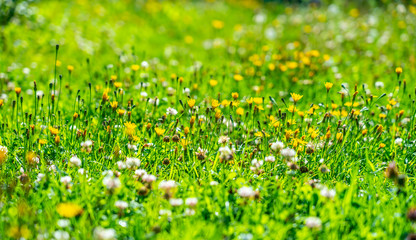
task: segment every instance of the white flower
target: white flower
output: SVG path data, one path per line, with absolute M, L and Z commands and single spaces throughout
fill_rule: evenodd
M 128 203 L 124 201 L 119 200 L 115 202 L 115 206 L 120 209 L 122 210 L 127 208 L 128 207 Z
M 113 229 L 105 229 L 101 227 L 96 227 L 93 234 L 94 235 L 94 239 L 99 240 L 111 240 L 116 239 L 116 231 Z
M 70 220 L 68 219 L 60 219 L 57 221 L 57 225 L 62 228 L 68 227 L 70 224 Z
M 184 88 L 183 91 L 184 94 L 189 95 L 191 91 L 190 90 L 189 88 Z
M 237 191 L 238 195 L 245 198 L 249 198 L 254 196 L 255 194 L 254 190 L 250 187 L 242 186 L 244 187 L 242 187 Z
M 146 61 L 142 61 L 141 63 L 141 67 L 146 69 L 147 68 L 149 67 L 149 63 Z
M 56 231 L 53 234 L 54 238 L 57 240 L 66 240 L 70 239 L 70 236 L 68 232 L 60 230 Z
M 129 144 L 127 145 L 128 149 L 135 151 L 137 151 L 137 146 L 133 144 L 134 145 L 131 144 Z
M 287 160 L 292 160 L 296 155 L 296 151 L 294 149 L 288 148 L 284 148 L 286 149 L 282 149 L 280 153 L 281 153 L 282 156 Z
M 308 228 L 313 229 L 320 229 L 322 224 L 322 222 L 320 218 L 316 217 L 309 217 L 305 219 L 305 224 Z
M 81 146 L 86 148 L 91 146 L 93 143 L 91 140 L 87 140 L 87 141 L 81 143 Z
M 401 146 L 403 142 L 403 139 L 401 138 L 396 138 L 395 140 L 395 144 L 399 146 Z
M 71 165 L 77 166 L 77 167 L 81 166 L 82 163 L 80 159 L 76 156 L 72 156 L 69 161 Z
M 322 196 L 328 198 L 334 198 L 336 194 L 336 191 L 333 189 L 328 189 L 327 187 L 323 187 L 325 188 L 322 188 L 320 193 L 321 195 Z
M 170 191 L 168 190 L 172 189 L 176 187 L 176 182 L 173 180 L 164 180 L 159 183 L 159 189 L 166 191 Z
M 277 152 L 284 148 L 284 143 L 279 141 L 277 141 L 271 144 L 271 149 L 276 152 Z
M 60 182 L 66 185 L 68 185 L 72 180 L 73 179 L 69 176 L 65 176 L 60 178 Z
M 184 215 L 189 216 L 191 216 L 195 214 L 195 210 L 191 208 L 186 208 L 184 214 Z
M 223 160 L 233 159 L 232 158 L 232 150 L 227 146 L 223 147 L 220 147 L 219 150 L 220 154 L 219 158 Z
M 230 139 L 228 136 L 220 136 L 218 142 L 219 144 L 223 144 L 228 142 Z
M 172 198 L 169 200 L 169 202 L 173 207 L 180 206 L 183 204 L 183 200 L 182 199 L 178 199 Z
M 217 186 L 219 183 L 216 181 L 211 181 L 210 184 L 212 186 Z
M 137 169 L 139 170 L 135 170 L 135 175 L 133 175 L 137 178 L 144 176 L 146 173 L 147 175 L 146 170 L 142 169 Z
M 105 185 L 107 189 L 112 190 L 119 188 L 121 186 L 121 182 L 119 178 L 108 175 L 103 179 L 103 184 Z
M 119 161 L 115 164 L 117 164 L 119 170 L 121 170 L 126 168 L 126 164 L 122 161 Z
M 168 87 L 167 89 L 168 95 L 174 95 L 176 91 L 177 90 L 171 87 Z
M 147 97 L 149 95 L 147 93 L 143 91 L 142 93 L 141 91 L 140 95 L 143 97 Z
M 275 157 L 273 156 L 266 156 L 265 159 L 266 162 L 275 162 Z
M 131 169 L 135 167 L 139 167 L 141 163 L 141 162 L 138 158 L 134 158 L 128 157 L 127 156 L 126 163 L 127 168 Z
M 195 207 L 197 205 L 198 199 L 196 198 L 188 198 L 185 200 L 185 204 L 190 207 Z
M 174 116 L 179 112 L 173 108 L 169 107 L 168 109 L 167 107 L 167 115 L 171 115 Z
M 376 81 L 378 82 L 375 82 L 375 87 L 378 89 L 384 88 L 384 83 L 380 81 Z
M 145 183 L 146 182 L 150 183 L 156 181 L 156 176 L 149 174 L 145 174 L 146 175 L 143 175 L 142 179 Z

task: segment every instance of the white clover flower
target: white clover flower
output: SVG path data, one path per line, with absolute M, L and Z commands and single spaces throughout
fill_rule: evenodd
M 220 136 L 218 142 L 219 144 L 223 144 L 227 143 L 230 139 L 228 136 Z
M 119 178 L 108 175 L 105 177 L 104 177 L 103 181 L 104 187 L 105 185 L 107 189 L 112 190 L 119 188 L 121 186 L 121 182 Z
M 271 149 L 275 152 L 277 152 L 283 149 L 284 147 L 284 143 L 279 141 L 277 141 L 271 144 Z
M 70 236 L 68 232 L 61 230 L 57 230 L 59 231 L 55 231 L 53 234 L 54 238 L 57 240 L 66 240 L 70 239 Z
M 172 88 L 173 87 L 168 87 L 167 89 L 168 95 L 172 95 L 171 96 L 175 94 L 176 93 L 176 89 Z
M 195 215 L 195 210 L 191 208 L 186 208 L 184 214 L 184 215 L 188 216 L 192 216 Z
M 250 187 L 249 187 L 244 186 L 239 189 L 238 190 L 237 192 L 240 197 L 249 198 L 254 196 L 255 195 L 255 191 Z
M 403 143 L 403 139 L 401 138 L 396 138 L 395 140 L 395 144 L 399 146 L 401 146 Z
M 169 203 L 174 207 L 181 206 L 183 204 L 183 200 L 179 198 L 178 199 L 172 198 L 169 200 Z
M 60 178 L 60 182 L 66 185 L 68 185 L 72 180 L 73 179 L 69 176 L 65 176 Z
M 142 91 L 140 94 L 141 96 L 146 98 L 148 96 L 147 92 Z
M 223 147 L 220 147 L 219 150 L 220 155 L 219 158 L 223 160 L 233 159 L 232 158 L 232 153 L 233 153 L 231 149 L 227 146 Z
M 384 83 L 380 81 L 376 81 L 378 82 L 375 82 L 375 86 L 377 89 L 381 89 L 384 88 Z
M 129 150 L 137 151 L 137 146 L 133 144 L 128 144 L 127 146 Z
M 173 116 L 177 115 L 178 111 L 173 108 L 169 107 L 166 111 L 167 111 L 167 115 L 172 115 Z
M 266 162 L 275 162 L 276 158 L 275 157 L 271 155 L 272 156 L 266 156 L 265 159 Z
M 185 204 L 190 207 L 195 207 L 197 205 L 198 201 L 198 199 L 196 198 L 188 198 L 185 200 Z
M 135 173 L 134 177 L 136 178 L 139 178 L 147 174 L 146 170 L 142 169 L 137 169 L 136 171 L 135 169 Z
M 68 219 L 60 219 L 57 221 L 57 225 L 62 228 L 65 228 L 69 226 L 70 224 L 70 220 Z
M 76 156 L 72 156 L 69 161 L 71 165 L 79 167 L 79 165 L 80 167 L 82 163 L 80 159 Z
M 124 201 L 119 200 L 115 202 L 115 207 L 116 207 L 122 210 L 127 208 L 128 207 L 128 203 Z
M 117 164 L 119 170 L 125 169 L 127 167 L 125 162 L 121 161 L 117 161 L 116 165 Z
M 212 186 L 217 186 L 219 183 L 216 181 L 211 181 L 210 184 Z
M 81 142 L 81 146 L 86 148 L 91 146 L 93 143 L 91 140 L 86 140 L 85 142 Z
M 327 187 L 323 187 L 320 192 L 321 196 L 328 198 L 334 198 L 336 194 L 336 191 L 333 189 L 328 189 Z
M 322 225 L 322 222 L 320 218 L 316 217 L 309 217 L 305 219 L 305 224 L 308 228 L 313 229 L 320 229 Z
M 101 227 L 98 227 L 94 229 L 94 234 L 93 232 L 94 239 L 99 240 L 112 240 L 116 239 L 116 231 L 113 229 L 105 229 Z
M 296 151 L 294 149 L 288 148 L 284 148 L 286 149 L 282 149 L 280 152 L 284 159 L 285 158 L 287 160 L 292 160 L 296 155 Z
M 139 167 L 141 163 L 141 161 L 137 158 L 127 157 L 126 162 L 126 167 L 130 169 L 137 167 Z
M 184 94 L 189 95 L 191 91 L 190 90 L 189 88 L 184 88 L 183 91 Z
M 146 61 L 142 61 L 141 63 L 141 67 L 147 69 L 149 67 L 149 63 Z
M 159 184 L 159 189 L 166 191 L 166 192 L 174 188 L 176 188 L 176 186 L 177 186 L 175 181 L 173 180 L 162 180 Z
M 150 183 L 156 181 L 156 176 L 149 174 L 145 174 L 146 175 L 143 175 L 142 179 L 145 183 L 146 182 Z

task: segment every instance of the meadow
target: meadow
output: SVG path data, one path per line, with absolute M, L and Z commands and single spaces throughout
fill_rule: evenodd
M 192 1 L 96 0 L 50 1 L 32 0 L 0 0 L 0 239 L 95 239 L 99 240 L 128 239 L 416 239 L 416 201 L 415 197 L 416 137 L 416 1 L 275 1 L 227 0 Z

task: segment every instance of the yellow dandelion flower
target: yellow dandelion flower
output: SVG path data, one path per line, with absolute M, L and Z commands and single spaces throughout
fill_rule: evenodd
M 242 75 L 238 74 L 235 74 L 233 78 L 234 78 L 235 81 L 242 81 L 244 79 Z
M 187 102 L 189 107 L 192 108 L 194 107 L 196 100 L 194 99 L 189 99 Z
M 156 127 L 155 130 L 156 134 L 159 136 L 163 135 L 165 131 L 166 130 L 158 127 Z
M 296 103 L 304 96 L 302 95 L 300 95 L 295 93 L 291 93 L 291 96 L 295 104 Z
M 56 209 L 59 215 L 63 217 L 70 218 L 72 218 L 80 215 L 83 213 L 83 209 L 78 204 L 74 203 L 61 203 L 57 205 Z

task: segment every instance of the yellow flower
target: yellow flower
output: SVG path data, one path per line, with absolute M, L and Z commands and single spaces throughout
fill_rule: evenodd
M 395 70 L 395 71 L 397 74 L 401 74 L 403 71 L 404 70 L 400 67 L 397 67 Z
M 156 134 L 159 136 L 163 135 L 165 131 L 165 129 L 160 128 L 156 127 L 155 130 Z
M 384 148 L 386 145 L 387 144 L 381 143 L 379 144 L 379 148 Z
M 386 114 L 380 113 L 379 116 L 379 118 L 383 119 L 386 118 Z
M 114 82 L 114 86 L 117 88 L 118 88 L 122 87 L 122 83 L 120 82 Z
M 253 103 L 253 99 L 251 96 L 250 98 L 245 101 L 249 104 L 252 104 Z
M 264 133 L 260 131 L 258 133 L 257 131 L 254 135 L 257 137 L 265 137 L 263 136 L 268 137 L 270 136 L 270 135 L 266 133 Z
M 296 112 L 297 110 L 297 109 L 294 105 L 290 105 L 292 106 L 289 106 L 288 111 L 292 113 Z
M 74 68 L 72 65 L 68 65 L 67 68 L 68 71 L 71 72 L 75 69 Z
M 62 63 L 60 62 L 62 61 L 56 60 L 56 66 L 59 67 L 60 67 Z
M 296 62 L 291 61 L 286 63 L 287 68 L 292 69 L 294 69 L 298 67 L 298 63 Z
M 110 79 L 114 81 L 117 80 L 117 76 L 115 75 L 111 75 Z
M 56 209 L 59 215 L 63 217 L 70 218 L 78 216 L 82 214 L 83 212 L 83 210 L 78 204 L 74 203 L 61 203 L 57 205 Z
M 47 142 L 47 140 L 45 139 L 39 139 L 39 143 L 42 145 L 46 144 Z
M 49 128 L 51 134 L 53 135 L 57 135 L 59 132 L 59 130 L 58 129 L 51 126 Z
M 185 135 L 187 135 L 190 131 L 189 127 L 185 127 L 184 130 Z
M 133 64 L 131 67 L 132 70 L 135 71 L 139 70 L 140 68 L 140 66 L 136 64 Z
M 121 109 L 118 109 L 117 112 L 119 116 L 123 116 L 125 114 L 125 110 Z
M 257 97 L 255 98 L 253 98 L 254 103 L 257 104 L 262 104 L 263 102 L 263 98 Z
M 214 110 L 216 108 L 221 104 L 217 101 L 219 100 L 214 99 L 211 101 L 211 105 Z
M 333 87 L 333 83 L 327 82 L 325 83 L 325 87 L 327 90 L 328 91 Z
M 235 99 L 236 99 L 240 96 L 239 95 L 237 92 L 233 92 L 232 94 L 232 98 Z
M 8 155 L 8 151 L 7 147 L 3 146 L 0 146 L 0 165 L 2 165 L 7 159 Z
M 194 99 L 189 99 L 187 102 L 189 107 L 192 108 L 194 107 L 196 100 Z
M 32 235 L 30 229 L 25 225 L 21 226 L 14 226 L 9 228 L 7 234 L 10 238 L 19 239 L 30 239 Z
M 240 107 L 240 109 L 239 107 L 236 111 L 237 114 L 242 116 L 244 113 L 244 109 Z
M 230 105 L 230 101 L 224 99 L 221 103 L 221 106 L 222 104 L 225 108 L 226 107 Z
M 295 93 L 291 93 L 291 96 L 295 104 L 296 103 L 304 96 L 302 95 L 300 95 Z
M 118 106 L 118 102 L 116 101 L 111 102 L 110 104 L 113 109 L 117 109 Z
M 215 111 L 215 117 L 217 121 L 222 115 L 221 110 L 217 108 Z
M 389 99 L 389 104 L 393 106 L 397 104 L 397 101 L 395 99 L 391 99 L 390 101 Z
M 21 92 L 21 88 L 20 87 L 17 87 L 15 88 L 15 92 L 18 96 Z
M 343 133 L 338 132 L 336 135 L 336 138 L 340 143 L 343 139 Z
M 213 79 L 212 78 L 209 82 L 210 86 L 213 87 L 217 85 L 218 83 L 218 81 Z
M 233 78 L 234 78 L 234 80 L 238 81 L 242 81 L 244 79 L 242 75 L 238 74 L 235 74 Z
M 124 124 L 126 128 L 126 134 L 130 136 L 132 136 L 134 133 L 136 127 L 137 127 L 135 123 L 128 122 L 124 123 Z
M 224 26 L 224 22 L 223 22 L 219 20 L 213 20 L 212 22 L 212 26 L 216 29 L 222 29 Z

